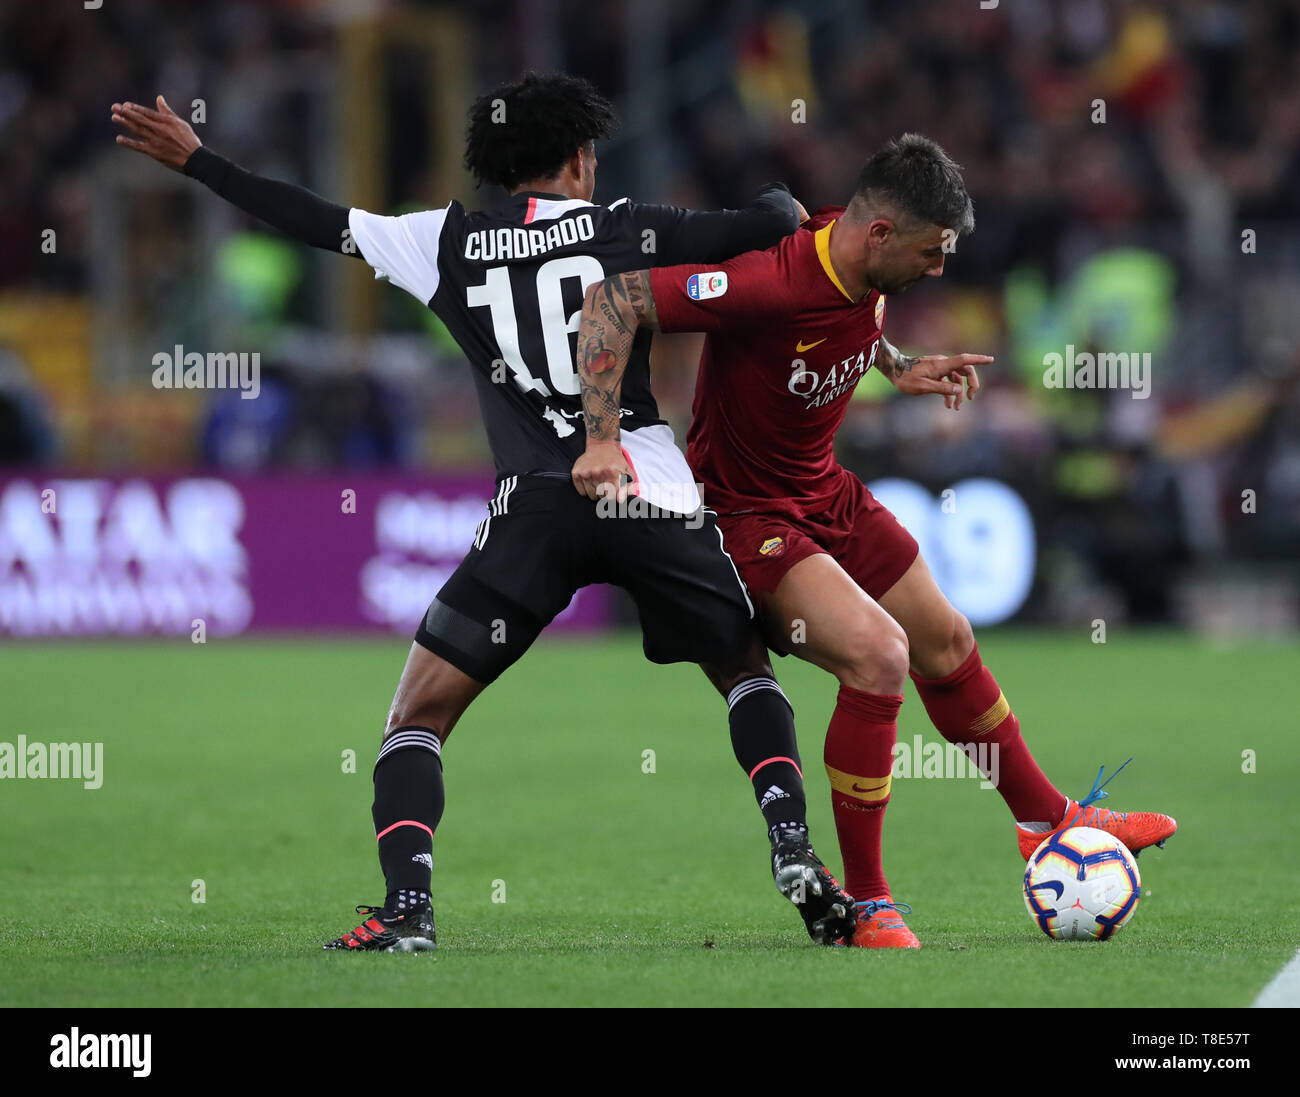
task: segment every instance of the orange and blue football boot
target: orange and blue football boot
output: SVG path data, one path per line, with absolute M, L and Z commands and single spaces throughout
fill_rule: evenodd
M 912 908 L 904 903 L 895 903 L 888 894 L 872 900 L 858 902 L 855 906 L 857 917 L 857 925 L 850 942 L 851 947 L 920 949 L 921 945 L 917 937 L 901 918 L 901 913 L 912 913 Z
M 1060 823 L 1046 831 L 1030 831 L 1018 824 L 1016 828 L 1019 851 L 1027 862 L 1036 849 L 1051 836 L 1071 827 L 1090 827 L 1115 835 L 1135 856 L 1143 849 L 1152 845 L 1163 847 L 1166 840 L 1177 831 L 1177 821 L 1166 815 L 1148 812 L 1118 812 L 1094 806 L 1095 802 L 1108 797 L 1103 788 L 1133 759 L 1131 758 L 1103 782 L 1104 765 L 1100 770 L 1089 794 L 1079 801 L 1067 800 L 1066 810 Z

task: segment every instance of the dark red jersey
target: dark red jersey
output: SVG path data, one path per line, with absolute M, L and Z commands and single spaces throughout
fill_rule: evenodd
M 884 317 L 884 298 L 875 291 L 856 303 L 839 283 L 829 259 L 829 237 L 842 207 L 820 209 L 806 225 L 767 251 L 747 253 L 715 266 L 686 265 L 652 269 L 651 285 L 662 331 L 707 331 L 697 382 L 687 452 L 688 463 L 705 486 L 705 503 L 722 514 L 783 511 L 814 514 L 824 510 L 840 491 L 843 473 L 833 453 L 833 440 L 855 388 L 874 361 Z

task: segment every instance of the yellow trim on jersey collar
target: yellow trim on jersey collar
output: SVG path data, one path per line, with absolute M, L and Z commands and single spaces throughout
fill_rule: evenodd
M 857 303 L 845 289 L 836 274 L 832 265 L 829 252 L 830 237 L 832 228 L 836 221 L 832 220 L 815 233 L 816 250 L 821 264 L 827 275 L 843 296 L 852 302 Z

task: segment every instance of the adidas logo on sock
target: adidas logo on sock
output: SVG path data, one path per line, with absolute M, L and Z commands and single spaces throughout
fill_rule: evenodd
M 431 853 L 420 852 L 412 857 L 412 861 L 415 862 L 420 863 L 431 869 L 432 869 L 432 858 Z
M 769 788 L 760 801 L 760 810 L 765 808 L 770 804 L 781 798 L 789 798 L 789 794 L 777 786 L 774 785 Z

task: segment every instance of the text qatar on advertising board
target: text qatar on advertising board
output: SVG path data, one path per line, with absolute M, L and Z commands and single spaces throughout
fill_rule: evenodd
M 206 635 L 215 637 L 267 631 L 384 632 L 412 635 L 430 601 L 470 547 L 493 493 L 493 475 L 346 474 L 230 476 L 95 477 L 44 473 L 0 479 L 0 637 L 176 635 L 191 633 L 201 620 Z M 608 626 L 612 615 L 607 587 L 583 588 L 551 627 L 561 630 L 593 630 Z

